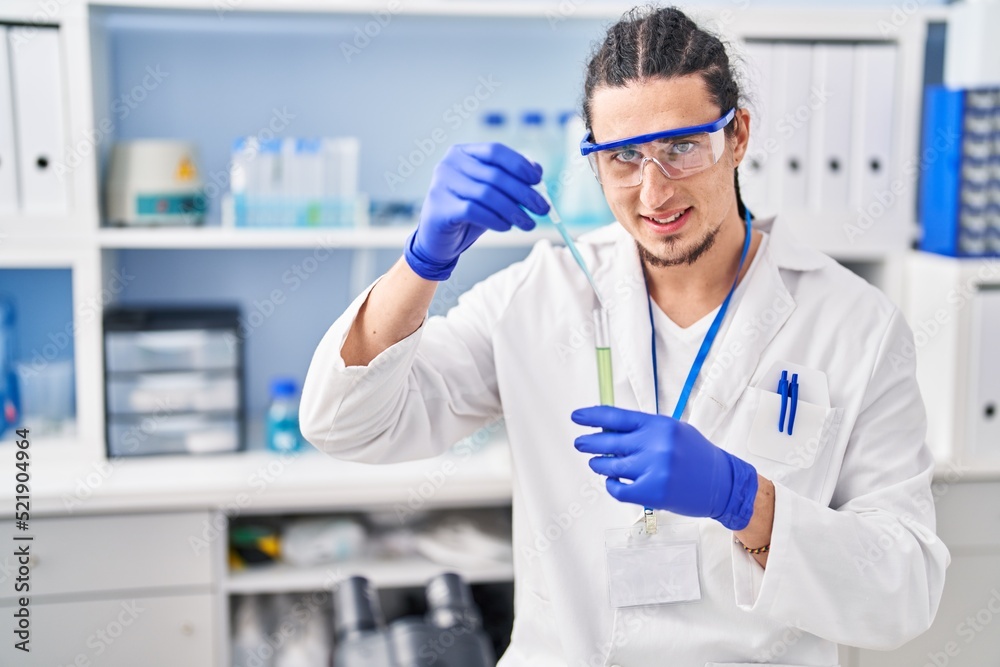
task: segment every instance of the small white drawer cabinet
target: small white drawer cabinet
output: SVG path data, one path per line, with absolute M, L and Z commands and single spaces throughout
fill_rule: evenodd
M 133 667 L 137 665 L 182 665 L 186 667 L 209 667 L 217 664 L 219 600 L 216 590 L 219 546 L 202 541 L 209 512 L 186 512 L 31 519 L 28 535 L 35 537 L 31 542 L 13 542 L 13 520 L 4 521 L 0 533 L 4 554 L 0 559 L 0 611 L 8 620 L 17 605 L 15 587 L 19 564 L 10 544 L 30 544 L 30 645 L 30 654 L 16 649 L 10 634 L 0 645 L 0 665 Z

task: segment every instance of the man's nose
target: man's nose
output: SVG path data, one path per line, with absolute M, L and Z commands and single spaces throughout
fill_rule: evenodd
M 645 207 L 653 212 L 660 209 L 664 203 L 670 199 L 676 189 L 674 181 L 668 178 L 665 171 L 658 161 L 650 157 L 644 157 L 640 167 L 641 182 L 640 198 Z

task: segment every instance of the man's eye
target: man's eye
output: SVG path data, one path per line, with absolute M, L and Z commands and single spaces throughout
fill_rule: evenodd
M 640 156 L 639 152 L 630 148 L 627 148 L 614 152 L 612 156 L 612 159 L 619 162 L 633 162 Z
M 682 142 L 671 145 L 671 154 L 678 155 L 683 155 L 688 153 L 694 150 L 695 146 L 695 142 Z

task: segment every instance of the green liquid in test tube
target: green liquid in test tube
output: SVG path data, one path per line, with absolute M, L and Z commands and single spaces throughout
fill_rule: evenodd
M 607 309 L 599 308 L 594 310 L 596 352 L 598 368 L 599 396 L 601 405 L 614 405 L 613 377 L 608 314 Z

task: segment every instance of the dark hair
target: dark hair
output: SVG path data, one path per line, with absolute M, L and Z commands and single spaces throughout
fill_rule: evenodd
M 730 66 L 730 60 L 723 42 L 716 36 L 702 29 L 677 8 L 659 8 L 648 6 L 633 8 L 609 28 L 603 42 L 595 50 L 587 66 L 582 114 L 586 127 L 591 128 L 591 99 L 595 89 L 602 86 L 623 87 L 632 82 L 656 77 L 669 78 L 695 74 L 702 76 L 712 99 L 723 113 L 739 106 L 741 91 Z M 738 210 L 741 217 L 745 216 L 745 207 L 740 195 L 738 175 L 734 169 L 734 181 Z M 735 123 L 731 122 L 724 131 L 730 136 L 735 132 Z

